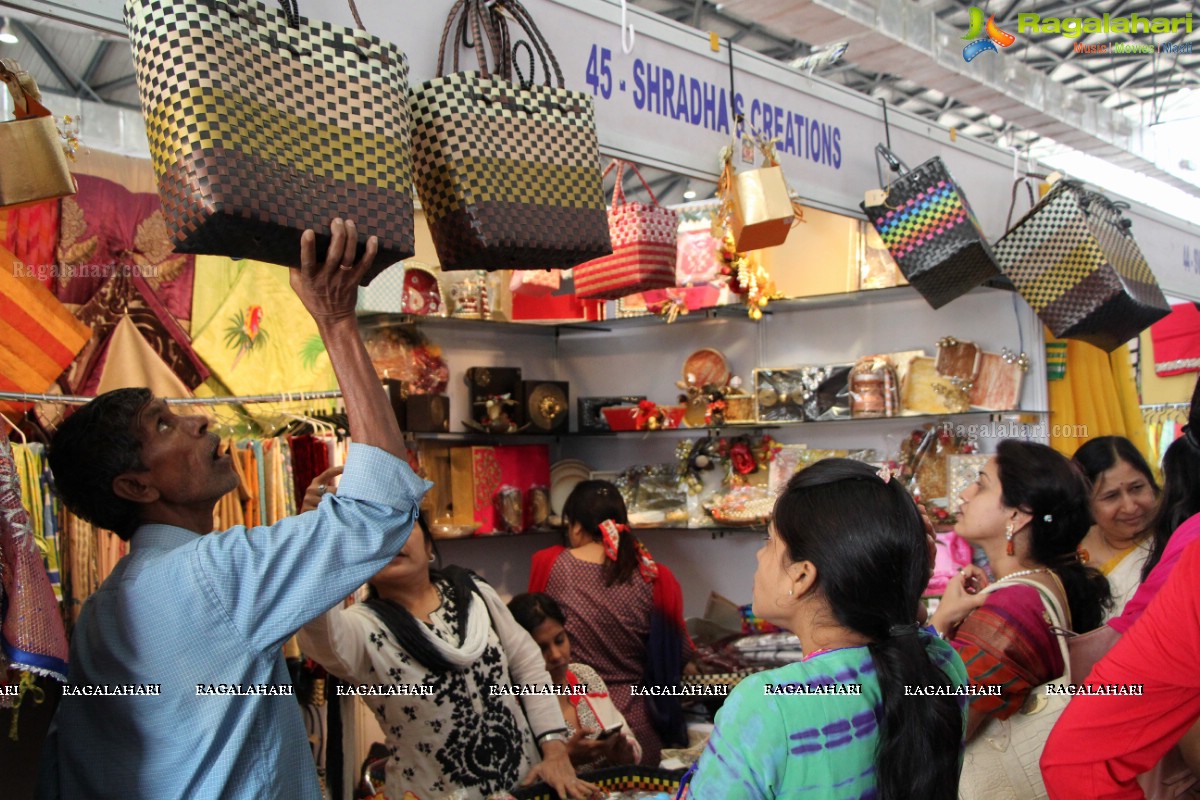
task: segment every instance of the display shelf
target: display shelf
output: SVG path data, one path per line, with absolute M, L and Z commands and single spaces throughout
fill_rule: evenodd
M 706 433 L 717 435 L 737 435 L 742 432 L 787 429 L 812 426 L 892 424 L 909 422 L 920 425 L 931 422 L 969 418 L 973 419 L 985 417 L 992 422 L 1020 422 L 1021 416 L 1041 417 L 1050 413 L 1044 410 L 1014 409 L 1005 411 L 983 410 L 938 414 L 900 415 L 891 417 L 849 418 L 816 421 L 732 423 L 720 426 L 688 427 L 648 430 L 582 432 L 578 431 L 556 434 L 538 433 L 488 434 L 469 431 L 435 432 L 428 433 L 405 431 L 404 436 L 409 439 L 472 443 L 484 445 L 499 445 L 509 442 L 534 443 L 553 443 L 564 439 L 621 438 L 680 435 L 688 436 Z
M 1015 421 L 1024 416 L 1045 416 L 1049 411 L 1016 409 L 1004 411 L 973 411 L 939 414 L 901 415 L 889 417 L 851 418 L 812 421 L 739 423 L 708 427 L 683 427 L 653 430 L 592 432 L 572 432 L 563 436 L 569 438 L 610 438 L 673 435 L 681 434 L 685 436 L 706 432 L 718 435 L 736 435 L 740 432 L 799 428 L 803 427 L 837 425 L 871 425 L 905 423 L 921 424 L 963 418 L 974 418 L 987 417 L 992 422 Z
M 676 533 L 680 534 L 709 533 L 715 538 L 730 534 L 752 534 L 761 535 L 766 532 L 766 525 L 756 526 L 717 526 L 695 527 L 636 527 L 632 529 L 635 534 L 650 533 Z M 436 535 L 432 538 L 439 542 L 450 541 L 469 541 L 519 537 L 553 535 L 561 538 L 564 528 L 550 528 L 516 532 L 477 534 L 461 537 L 440 537 Z
M 597 321 L 516 321 L 427 316 L 398 313 L 369 312 L 358 315 L 360 327 L 366 329 L 407 324 L 467 331 L 494 333 L 512 333 L 541 336 L 557 336 L 561 334 L 582 334 L 667 324 L 656 314 L 631 317 L 621 317 Z M 777 300 L 771 302 L 763 312 L 764 319 L 774 315 L 816 309 L 851 307 L 869 308 L 873 305 L 911 301 L 921 297 L 910 285 Z M 753 321 L 748 316 L 746 307 L 739 302 L 696 310 L 678 316 L 672 324 L 694 324 L 719 319 Z M 1004 288 L 979 286 L 967 294 L 1008 293 Z

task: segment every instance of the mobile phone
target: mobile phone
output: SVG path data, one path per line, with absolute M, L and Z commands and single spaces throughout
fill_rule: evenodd
M 598 735 L 597 740 L 600 741 L 606 740 L 618 734 L 623 729 L 623 725 L 619 724 L 613 727 L 605 729 Z

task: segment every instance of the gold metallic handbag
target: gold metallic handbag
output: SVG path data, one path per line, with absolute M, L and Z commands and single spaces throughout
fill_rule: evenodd
M 65 152 L 53 115 L 40 102 L 40 93 L 33 77 L 23 71 L 16 61 L 0 59 L 0 79 L 6 84 L 13 99 L 16 119 L 0 123 L 0 153 L 4 153 L 4 163 L 0 171 L 0 208 L 11 208 L 75 194 L 76 186 L 68 168 Z

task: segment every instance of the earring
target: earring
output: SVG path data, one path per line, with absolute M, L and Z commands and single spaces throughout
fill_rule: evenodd
M 430 555 L 429 559 L 429 563 L 434 563 L 436 560 L 436 556 L 432 555 Z
M 1015 554 L 1014 536 L 1013 523 L 1010 521 L 1006 527 L 1006 532 L 1005 536 L 1006 540 L 1006 555 L 1011 556 Z

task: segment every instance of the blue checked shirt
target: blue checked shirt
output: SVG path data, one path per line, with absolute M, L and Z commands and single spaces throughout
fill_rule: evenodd
M 296 698 L 287 695 L 197 696 L 199 684 L 291 685 L 281 646 L 298 628 L 322 614 L 378 572 L 406 544 L 420 501 L 431 484 L 418 478 L 403 461 L 375 447 L 353 444 L 337 495 L 326 495 L 317 510 L 265 527 L 238 527 L 208 536 L 157 523 L 140 526 L 132 539 L 130 552 L 84 605 L 70 645 L 70 687 L 160 684 L 161 696 L 63 696 L 45 752 L 41 796 L 95 799 L 179 798 L 320 799 L 318 780 Z

